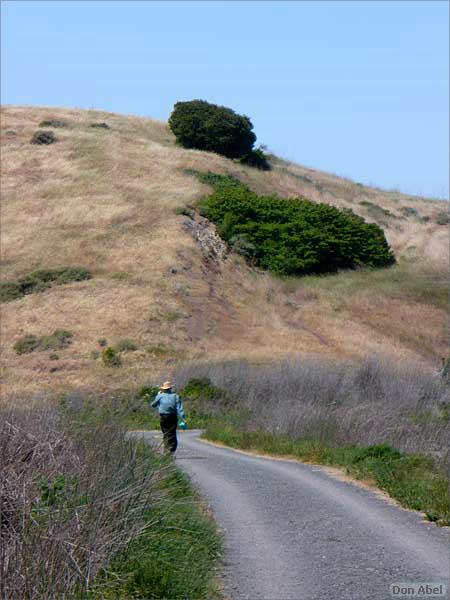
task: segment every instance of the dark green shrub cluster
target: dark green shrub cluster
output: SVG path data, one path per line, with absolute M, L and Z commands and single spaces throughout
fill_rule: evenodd
M 85 267 L 63 267 L 52 269 L 41 269 L 30 273 L 17 281 L 3 282 L 0 283 L 0 301 L 3 302 L 11 301 L 22 297 L 28 294 L 40 292 L 54 285 L 62 285 L 70 282 L 86 280 L 91 278 L 91 273 Z
M 48 127 L 59 128 L 63 128 L 68 126 L 68 123 L 64 120 L 58 119 L 54 118 L 56 119 L 51 119 L 45 120 L 39 123 L 39 127 Z
M 21 338 L 14 344 L 13 348 L 17 354 L 21 354 L 30 353 L 36 350 L 42 351 L 50 349 L 55 350 L 64 348 L 72 343 L 73 333 L 66 330 L 55 330 L 51 335 L 43 336 L 27 335 Z
M 207 173 L 201 180 L 214 185 L 215 189 L 213 194 L 200 202 L 200 210 L 203 215 L 215 223 L 222 238 L 252 261 L 256 265 L 280 275 L 295 276 L 311 273 L 326 273 L 363 266 L 382 267 L 393 265 L 395 258 L 387 242 L 383 231 L 378 225 L 367 223 L 353 212 L 340 210 L 327 204 L 319 204 L 303 198 L 285 199 L 275 196 L 258 196 L 236 179 Z
M 448 211 L 449 210 L 445 211 L 440 211 L 437 215 L 435 220 L 438 225 L 448 225 L 450 222 L 450 215 Z
M 239 158 L 251 152 L 256 137 L 253 131 L 253 125 L 248 117 L 237 114 L 231 109 L 206 102 L 202 100 L 194 100 L 183 102 L 177 102 L 169 119 L 169 125 L 177 140 L 183 147 L 215 152 L 230 158 Z
M 119 353 L 112 347 L 107 347 L 102 352 L 102 360 L 104 365 L 108 367 L 120 367 L 122 363 Z
M 267 171 L 271 170 L 271 166 L 265 153 L 261 148 L 257 148 L 252 150 L 240 158 L 240 162 L 248 166 L 256 168 L 260 170 Z
M 52 131 L 47 131 L 39 131 L 34 134 L 31 140 L 31 144 L 44 145 L 48 145 L 56 142 L 58 139 Z
M 200 378 L 191 378 L 181 391 L 182 396 L 188 399 L 193 400 L 201 399 L 206 400 L 216 400 L 225 396 L 226 396 L 226 392 L 213 384 L 210 378 L 206 377 L 202 377 Z

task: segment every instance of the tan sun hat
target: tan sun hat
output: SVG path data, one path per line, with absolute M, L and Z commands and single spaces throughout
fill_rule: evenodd
M 160 387 L 161 390 L 165 390 L 170 389 L 173 387 L 172 382 L 168 381 L 165 381 Z

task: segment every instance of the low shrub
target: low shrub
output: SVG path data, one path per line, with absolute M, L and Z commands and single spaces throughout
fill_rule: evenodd
M 63 349 L 72 343 L 73 333 L 66 330 L 55 330 L 51 335 L 43 336 L 27 335 L 21 338 L 14 344 L 13 348 L 17 354 L 21 354 L 30 353 L 36 350 L 43 351 L 50 349 Z
M 354 454 L 352 458 L 352 462 L 356 463 L 364 460 L 373 458 L 378 459 L 392 460 L 401 458 L 402 455 L 400 451 L 394 448 L 387 444 L 379 444 L 363 448 L 357 449 Z
M 47 145 L 55 143 L 58 139 L 52 131 L 37 131 L 33 136 L 31 140 L 31 144 L 43 145 Z
M 245 165 L 259 169 L 259 170 L 268 171 L 272 168 L 265 153 L 260 148 L 252 150 L 240 158 L 240 162 Z
M 104 129 L 109 129 L 111 128 L 107 123 L 103 122 L 93 122 L 95 123 L 91 123 L 90 126 L 91 128 Z
M 11 301 L 22 297 L 28 294 L 41 292 L 53 285 L 63 285 L 71 282 L 87 280 L 91 278 L 91 274 L 87 268 L 76 266 L 74 267 L 65 267 L 50 269 L 42 269 L 34 271 L 23 277 L 17 281 L 4 282 L 0 283 L 0 301 L 3 302 Z
M 319 204 L 303 198 L 281 198 L 277 196 L 259 196 L 233 177 L 205 173 L 200 179 L 214 187 L 214 193 L 201 201 L 199 205 L 201 214 L 214 222 L 221 237 L 252 261 L 255 265 L 283 276 L 297 276 L 312 273 L 327 273 L 364 266 L 369 267 L 386 267 L 395 263 L 395 258 L 387 242 L 383 231 L 378 225 L 366 222 L 359 216 L 326 204 Z
M 250 152 L 256 139 L 251 121 L 248 117 L 239 115 L 229 108 L 212 104 L 202 100 L 194 100 L 183 102 L 177 102 L 169 119 L 169 125 L 179 144 L 186 148 L 192 148 L 214 152 L 230 158 L 240 158 Z
M 102 360 L 104 365 L 108 367 L 120 367 L 122 363 L 120 356 L 114 348 L 109 347 L 102 350 Z
M 42 336 L 40 339 L 40 349 L 44 350 L 51 349 L 62 349 L 68 346 L 72 343 L 73 333 L 69 331 L 65 330 L 55 330 L 52 335 L 46 336 Z
M 107 339 L 105 338 L 101 338 L 97 340 L 100 347 L 106 347 L 108 343 Z
M 214 385 L 208 377 L 201 378 L 193 378 L 188 381 L 186 385 L 182 388 L 181 393 L 182 396 L 188 399 L 199 399 L 214 400 L 226 395 L 224 391 Z
M 33 335 L 26 335 L 21 338 L 14 344 L 13 348 L 16 353 L 19 354 L 31 353 L 39 347 L 40 341 L 38 337 Z
M 448 210 L 446 211 L 441 211 L 437 214 L 435 218 L 435 222 L 439 225 L 446 225 L 450 224 L 450 215 Z
M 132 340 L 128 339 L 122 339 L 117 342 L 115 346 L 115 350 L 118 352 L 122 352 L 135 351 L 138 349 L 138 345 Z
M 68 126 L 68 125 L 67 121 L 59 119 L 49 119 L 43 121 L 39 123 L 39 127 L 44 127 L 63 128 Z
M 359 204 L 365 207 L 371 215 L 375 217 L 379 217 L 396 218 L 396 217 L 391 211 L 369 201 L 360 201 Z
M 11 282 L 0 282 L 0 302 L 8 302 L 23 297 L 24 293 L 19 283 Z
M 407 206 L 405 206 L 400 208 L 400 211 L 404 216 L 409 217 L 416 217 L 418 216 L 418 212 L 415 208 Z

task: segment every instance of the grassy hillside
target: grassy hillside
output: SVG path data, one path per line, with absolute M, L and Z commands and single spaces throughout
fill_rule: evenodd
M 272 157 L 274 169 L 268 173 L 254 170 L 217 155 L 179 148 L 165 123 L 143 118 L 93 111 L 5 106 L 2 110 L 2 280 L 14 282 L 36 270 L 70 266 L 87 267 L 93 278 L 56 285 L 2 304 L 3 397 L 26 398 L 31 394 L 75 388 L 104 391 L 140 385 L 162 370 L 170 376 L 177 362 L 192 359 L 222 360 L 243 357 L 258 361 L 286 355 L 318 354 L 332 358 L 351 358 L 376 353 L 398 360 L 415 360 L 434 370 L 448 351 L 447 311 L 448 226 L 439 224 L 447 205 L 438 201 L 376 189 Z M 235 176 L 256 192 L 286 197 L 303 196 L 312 200 L 350 208 L 363 217 L 382 226 L 398 260 L 398 265 L 387 270 L 350 272 L 324 277 L 311 276 L 283 281 L 248 267 L 241 257 L 228 253 L 212 227 L 188 208 L 211 191 L 188 171 L 208 171 Z M 50 336 L 56 329 L 73 333 L 67 346 L 18 354 L 12 348 L 24 335 Z M 122 368 L 108 368 L 102 364 L 100 339 L 113 346 L 122 340 L 133 341 L 138 350 L 121 351 Z M 67 126 L 52 129 L 59 141 L 46 147 L 29 143 L 42 120 L 63 119 Z M 95 122 L 106 122 L 110 129 L 90 127 Z

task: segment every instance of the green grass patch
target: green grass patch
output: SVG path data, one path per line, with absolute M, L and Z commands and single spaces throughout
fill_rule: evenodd
M 18 299 L 29 294 L 41 292 L 54 285 L 63 285 L 72 282 L 90 279 L 92 276 L 88 269 L 84 267 L 74 266 L 76 267 L 65 267 L 50 269 L 42 269 L 34 271 L 16 281 L 8 281 L 0 283 L 0 302 L 6 302 Z
M 294 457 L 304 461 L 327 465 L 344 466 L 348 474 L 358 479 L 373 481 L 381 489 L 397 500 L 405 507 L 424 512 L 429 520 L 435 521 L 439 525 L 450 525 L 449 479 L 438 470 L 432 458 L 421 455 L 406 455 L 386 444 L 382 444 L 363 448 L 352 446 L 332 447 L 315 440 L 295 440 L 288 437 L 276 435 L 266 431 L 247 431 L 228 422 L 219 420 L 213 423 L 207 428 L 204 437 L 209 440 L 219 442 L 238 449 L 251 450 L 269 454 Z
M 286 291 L 294 291 L 301 285 L 302 289 L 319 291 L 340 304 L 344 304 L 354 296 L 360 293 L 371 298 L 389 298 L 433 305 L 444 310 L 448 311 L 448 297 L 449 293 L 448 272 L 444 269 L 433 269 L 414 262 L 403 259 L 388 269 L 367 269 L 352 271 L 343 271 L 339 273 L 325 276 L 310 275 L 303 277 L 301 281 L 295 278 L 285 278 Z
M 222 541 L 215 524 L 207 514 L 187 475 L 170 465 L 170 471 L 160 483 L 160 488 L 166 495 L 165 506 L 159 506 L 148 512 L 149 529 L 138 539 L 130 545 L 126 551 L 115 559 L 99 578 L 92 598 L 121 600 L 138 599 L 177 598 L 212 599 L 221 597 L 214 580 L 217 561 L 221 553 Z M 168 459 L 161 458 L 161 463 Z

